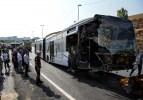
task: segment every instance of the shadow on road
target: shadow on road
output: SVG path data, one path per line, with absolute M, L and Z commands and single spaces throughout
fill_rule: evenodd
M 55 97 L 56 99 L 60 99 L 62 97 L 60 95 L 56 95 L 50 88 L 51 87 L 48 87 L 43 84 L 37 85 L 35 80 L 31 77 L 29 76 L 30 77 L 25 77 L 25 76 L 21 74 L 21 77 L 25 80 L 29 80 L 29 82 L 35 86 L 41 87 L 40 88 L 44 91 L 42 92 L 47 93 L 45 94 L 49 97 Z
M 65 67 L 53 64 L 51 64 L 55 67 L 67 73 L 68 74 L 72 75 L 74 79 L 78 80 L 80 82 L 85 83 L 93 87 L 97 87 L 101 89 L 108 90 L 110 91 L 118 94 L 129 98 L 131 99 L 133 97 L 129 97 L 131 96 L 127 94 L 121 86 L 119 82 L 121 78 L 124 78 L 120 76 L 115 74 L 103 72 L 99 72 L 89 73 L 89 72 L 85 70 L 77 71 L 76 73 L 68 72 L 66 67 L 65 69 Z M 120 98 L 117 94 L 116 97 L 116 98 Z

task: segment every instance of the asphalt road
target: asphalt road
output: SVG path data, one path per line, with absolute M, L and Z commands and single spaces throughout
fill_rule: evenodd
M 120 77 L 119 77 L 115 75 L 104 73 L 96 73 L 96 77 L 92 77 L 85 72 L 79 72 L 79 74 L 75 75 L 72 74 L 68 72 L 63 68 L 60 66 L 54 66 L 42 60 L 42 70 L 41 68 L 42 73 L 41 73 L 43 81 L 44 81 L 44 88 L 46 88 L 48 87 L 52 89 L 52 93 L 56 94 L 60 98 L 56 98 L 53 100 L 58 99 L 64 100 L 62 99 L 69 100 L 67 99 L 76 100 L 129 100 L 129 98 L 127 98 L 125 94 L 120 87 L 118 83 Z M 34 73 L 34 59 L 35 55 L 34 54 L 30 54 L 30 59 L 31 59 L 30 63 L 32 72 L 29 73 Z M 41 91 L 37 91 L 37 94 L 40 94 Z M 32 77 L 35 77 L 35 74 L 33 74 Z
M 30 67 L 31 71 L 29 73 L 29 77 L 25 77 L 22 73 L 17 73 L 17 72 L 13 70 L 13 66 L 10 62 L 11 68 L 11 73 L 8 75 L 4 74 L 4 75 L 0 77 L 0 98 L 3 100 L 54 100 L 130 100 L 123 90 L 120 86 L 119 84 L 120 76 L 114 74 L 104 73 L 99 72 L 91 75 L 86 72 L 79 72 L 75 75 L 71 73 L 66 71 L 66 68 L 62 66 L 52 65 L 42 60 L 41 79 L 42 79 L 44 83 L 39 86 L 36 85 L 35 81 L 36 75 L 34 67 L 34 59 L 35 55 L 31 53 L 30 56 Z

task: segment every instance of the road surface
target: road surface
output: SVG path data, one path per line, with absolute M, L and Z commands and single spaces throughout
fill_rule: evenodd
M 5 75 L 2 76 L 0 82 L 1 86 L 0 90 L 1 94 L 1 99 L 4 100 L 54 100 L 130 100 L 125 93 L 120 87 L 119 82 L 120 77 L 116 75 L 104 73 L 97 73 L 96 72 L 95 77 L 90 76 L 89 74 L 85 72 L 81 72 L 75 75 L 70 73 L 66 71 L 66 69 L 61 66 L 57 66 L 49 64 L 46 62 L 42 60 L 41 79 L 42 79 L 44 83 L 39 86 L 36 85 L 35 82 L 36 75 L 34 67 L 34 59 L 35 55 L 31 53 L 30 54 L 30 68 L 29 77 L 27 78 L 23 76 L 25 75 L 15 72 L 13 69 L 12 71 L 13 67 L 11 63 L 11 72 L 9 76 Z

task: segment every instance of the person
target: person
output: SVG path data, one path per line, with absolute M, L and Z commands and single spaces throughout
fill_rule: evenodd
M 141 74 L 143 63 L 143 53 L 141 53 L 138 49 L 136 57 L 134 64 L 133 62 L 134 65 L 131 71 L 130 75 L 131 77 L 133 73 L 138 67 L 138 76 L 142 75 Z
M 20 52 L 21 51 L 18 51 L 17 56 L 18 68 L 18 72 L 22 72 L 22 56 Z
M 28 77 L 28 73 L 29 65 L 29 56 L 27 51 L 24 55 L 23 59 L 24 59 L 25 72 L 25 76 Z
M 41 64 L 40 56 L 40 52 L 38 52 L 36 57 L 35 58 L 35 69 L 37 74 L 36 79 L 36 84 L 43 83 L 40 78 L 40 74 Z
M 4 49 L 2 56 L 3 54 L 3 58 L 5 69 L 5 73 L 10 73 L 9 58 L 9 55 L 7 51 L 5 50 Z M 7 70 L 8 67 L 8 72 Z
M 140 59 L 138 67 L 138 76 L 140 76 L 142 71 L 143 61 L 143 53 L 142 52 L 138 55 L 140 55 Z
M 1 50 L 0 52 L 0 75 L 3 75 L 2 71 L 3 67 L 3 59 L 1 55 Z
M 17 50 L 18 49 L 14 48 L 12 54 L 12 60 L 14 67 L 16 71 L 18 70 L 18 66 L 17 57 Z
M 67 71 L 69 71 L 73 72 L 74 71 L 73 68 L 76 68 L 75 59 L 76 52 L 75 51 L 75 47 L 73 46 L 72 45 L 69 49 L 68 63 L 69 67 Z

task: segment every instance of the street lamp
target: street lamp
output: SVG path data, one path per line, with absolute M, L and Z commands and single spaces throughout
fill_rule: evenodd
M 76 5 L 78 6 L 78 21 L 79 19 L 79 7 L 83 5 L 80 4 Z
M 43 38 L 43 31 L 44 25 L 40 25 L 42 28 L 42 40 Z
M 33 35 L 34 31 L 32 31 L 31 36 L 32 34 L 32 38 L 34 38 L 34 33 Z

